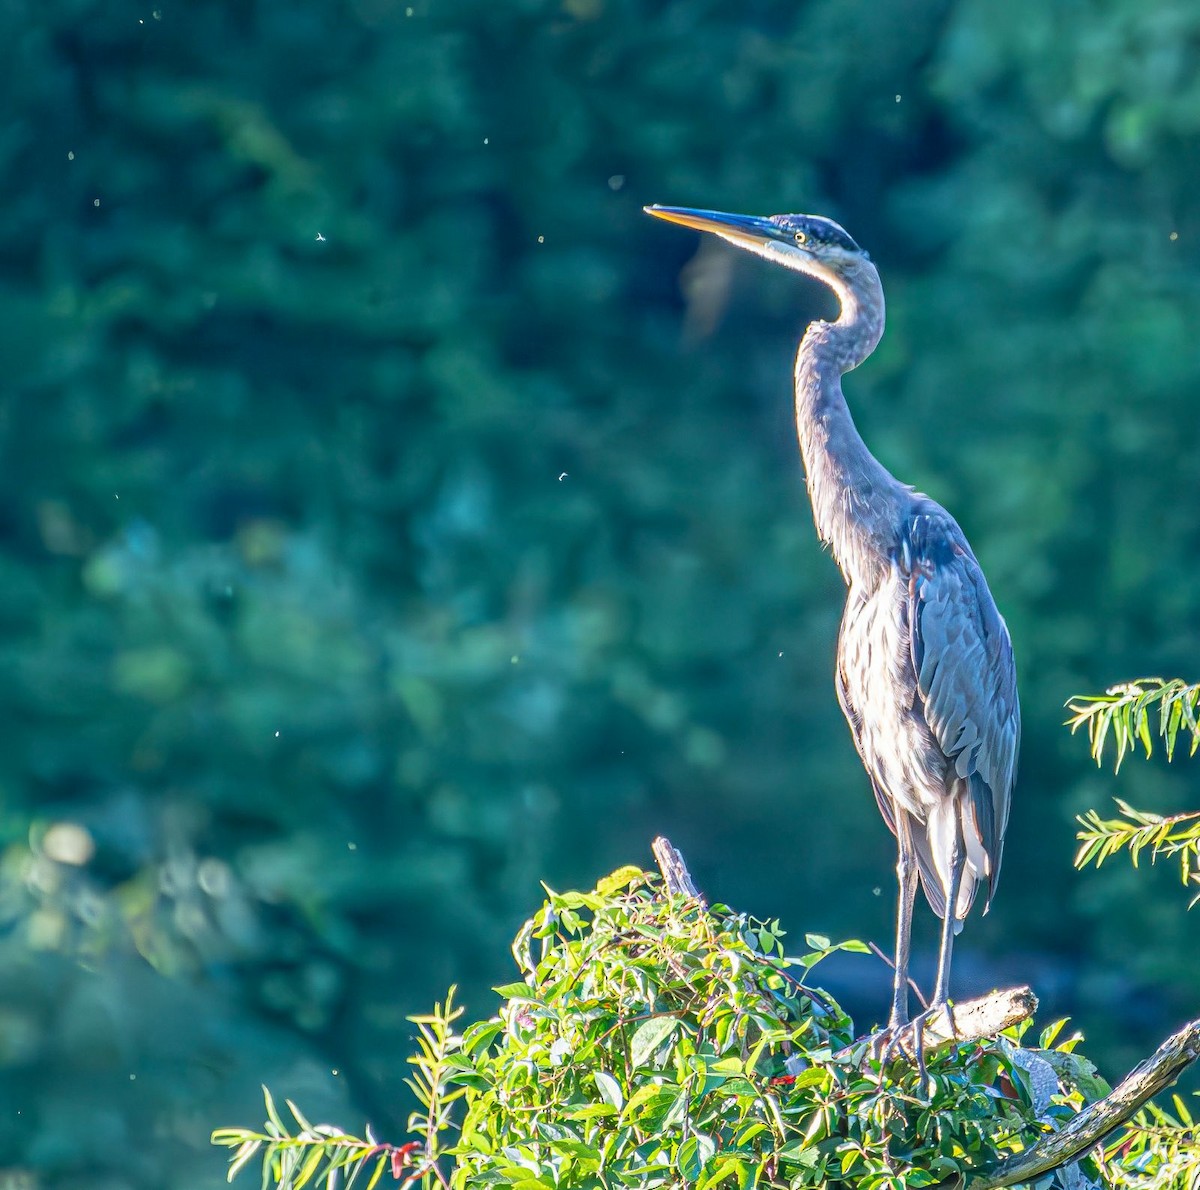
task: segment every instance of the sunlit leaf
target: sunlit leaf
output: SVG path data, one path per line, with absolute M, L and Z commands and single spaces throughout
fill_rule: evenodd
M 603 1071 L 594 1071 L 592 1075 L 597 1091 L 606 1104 L 618 1110 L 622 1109 L 624 1105 L 624 1096 L 619 1084 L 612 1076 Z
M 635 1068 L 643 1066 L 675 1032 L 678 1028 L 677 1018 L 663 1016 L 652 1018 L 642 1023 L 635 1031 L 631 1039 L 630 1060 Z
M 623 890 L 635 881 L 643 877 L 645 873 L 639 868 L 633 865 L 627 865 L 617 869 L 608 876 L 600 880 L 597 885 L 597 892 L 602 897 L 610 897 Z

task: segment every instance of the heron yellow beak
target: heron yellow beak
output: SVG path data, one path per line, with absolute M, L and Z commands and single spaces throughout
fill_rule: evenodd
M 653 205 L 643 207 L 646 213 L 659 219 L 697 230 L 717 234 L 730 241 L 748 246 L 759 245 L 767 241 L 783 239 L 780 229 L 767 218 L 704 210 Z

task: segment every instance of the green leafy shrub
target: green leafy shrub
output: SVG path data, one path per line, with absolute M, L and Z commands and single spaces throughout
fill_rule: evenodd
M 423 1105 L 409 1121 L 416 1140 L 399 1147 L 309 1124 L 294 1107 L 298 1133 L 285 1128 L 268 1095 L 270 1120 L 264 1133 L 224 1128 L 212 1139 L 234 1149 L 232 1173 L 262 1151 L 265 1183 L 295 1188 L 338 1171 L 372 1186 L 386 1174 L 424 1189 L 511 1185 L 516 1190 L 674 1186 L 854 1187 L 869 1190 L 929 1186 L 964 1171 L 986 1169 L 1059 1127 L 1107 1089 L 1089 1062 L 1073 1053 L 1078 1036 L 1054 1044 L 1062 1024 L 1045 1031 L 1037 1048 L 1023 1048 L 1018 1029 L 995 1040 L 944 1046 L 928 1054 L 925 1078 L 903 1052 L 880 1062 L 833 999 L 808 981 L 812 967 L 836 950 L 865 951 L 863 944 L 807 935 L 805 954 L 787 957 L 779 924 L 664 894 L 659 877 L 624 868 L 588 892 L 554 893 L 519 933 L 512 948 L 522 979 L 498 989 L 505 1001 L 498 1015 L 455 1034 L 453 1002 L 416 1021 L 421 1032 L 411 1085 Z

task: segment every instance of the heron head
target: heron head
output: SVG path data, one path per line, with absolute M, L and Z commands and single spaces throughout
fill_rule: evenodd
M 643 209 L 652 216 L 698 230 L 712 233 L 759 256 L 812 276 L 841 291 L 869 257 L 839 224 L 825 217 L 805 214 L 784 214 L 768 216 L 750 216 L 703 210 L 652 205 Z

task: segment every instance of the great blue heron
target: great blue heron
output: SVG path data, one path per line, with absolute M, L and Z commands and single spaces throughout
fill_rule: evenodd
M 918 876 L 927 900 L 943 922 L 935 991 L 929 1013 L 947 1007 L 952 942 L 971 906 L 979 883 L 986 881 L 988 905 L 996 888 L 1019 748 L 1020 718 L 1010 637 L 971 548 L 956 521 L 936 502 L 895 479 L 864 445 L 842 393 L 841 375 L 862 363 L 878 344 L 884 329 L 884 299 L 877 268 L 841 226 L 823 217 L 795 214 L 759 217 L 651 205 L 648 214 L 720 237 L 769 260 L 814 277 L 832 289 L 842 305 L 836 322 L 813 321 L 801 340 L 795 363 L 795 404 L 799 441 L 818 535 L 829 546 L 849 587 L 837 647 L 837 696 L 874 789 L 880 811 L 897 840 L 899 891 L 894 989 L 889 1028 L 894 1037 L 908 1022 L 908 968 L 913 904 Z

